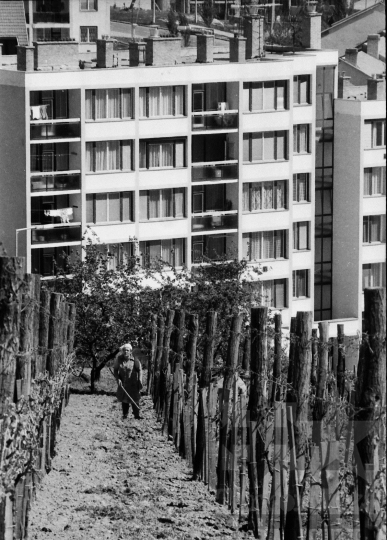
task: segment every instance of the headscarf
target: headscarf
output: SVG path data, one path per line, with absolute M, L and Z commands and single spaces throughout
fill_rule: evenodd
M 131 343 L 126 343 L 128 344 L 125 344 L 120 347 L 120 351 L 123 352 L 125 348 L 129 348 L 130 351 L 132 351 L 132 347 Z

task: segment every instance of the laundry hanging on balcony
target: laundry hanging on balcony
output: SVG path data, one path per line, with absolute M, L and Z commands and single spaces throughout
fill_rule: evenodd
M 44 105 L 30 106 L 30 114 L 31 120 L 44 120 L 48 119 L 47 109 L 48 105 L 48 104 Z
M 46 216 L 55 217 L 59 217 L 62 223 L 69 223 L 70 218 L 72 221 L 73 217 L 73 208 L 61 208 L 63 209 L 49 210 L 45 210 L 44 213 Z

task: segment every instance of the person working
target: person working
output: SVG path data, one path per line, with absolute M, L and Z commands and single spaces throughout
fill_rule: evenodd
M 122 407 L 123 419 L 127 418 L 130 404 L 132 405 L 133 414 L 136 419 L 140 419 L 140 391 L 142 387 L 142 368 L 141 363 L 133 354 L 132 345 L 128 343 L 120 347 L 120 351 L 117 355 L 114 362 L 114 375 L 118 381 L 117 396 L 118 401 L 122 403 Z

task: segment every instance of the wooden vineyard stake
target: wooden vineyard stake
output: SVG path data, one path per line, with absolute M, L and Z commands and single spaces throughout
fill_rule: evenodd
M 197 377 L 196 373 L 193 374 L 192 391 L 191 401 L 190 404 L 191 408 L 190 412 L 191 430 L 192 452 L 192 457 L 193 463 L 196 453 L 196 445 L 197 423 L 197 406 L 198 402 L 197 397 Z
M 4 518 L 5 516 L 4 523 L 5 527 L 4 536 L 4 540 L 14 540 L 14 534 L 13 511 L 13 503 L 9 495 L 5 495 L 5 507 Z
M 189 403 L 184 404 L 183 412 L 184 434 L 185 457 L 189 466 L 192 467 L 192 449 L 191 426 L 191 408 Z
M 355 391 L 352 389 L 349 398 L 349 403 L 347 408 L 348 412 L 348 418 L 346 438 L 345 449 L 344 465 L 346 468 L 349 466 L 349 462 L 351 446 L 351 442 L 353 433 L 354 425 L 355 403 Z
M 281 499 L 281 528 L 282 540 L 285 540 L 284 534 L 286 518 L 286 514 L 288 495 L 288 461 L 287 457 L 288 451 L 288 439 L 287 416 L 286 403 L 282 402 L 281 405 L 281 441 L 280 464 Z
M 309 503 L 308 512 L 307 535 L 307 540 L 316 540 L 318 532 L 321 527 L 321 467 L 320 450 L 317 445 L 312 445 L 311 450 L 310 475 L 310 484 Z
M 258 538 L 259 530 L 259 510 L 258 487 L 258 483 L 256 449 L 256 440 L 257 422 L 250 420 L 248 424 L 248 439 L 249 457 L 248 461 L 249 483 L 249 490 L 250 494 L 249 501 L 249 526 L 253 530 L 255 538 Z
M 167 384 L 165 404 L 163 425 L 162 429 L 162 433 L 167 435 L 169 434 L 169 430 L 170 408 L 173 388 L 174 375 L 170 374 L 170 366 L 168 366 L 167 371 Z
M 203 388 L 201 395 L 202 400 L 203 422 L 203 444 L 204 448 L 203 463 L 203 472 L 202 477 L 205 484 L 209 484 L 209 437 L 208 439 L 209 431 L 209 425 L 208 402 L 208 392 L 207 388 Z
M 289 356 L 289 360 L 287 377 L 287 381 L 288 385 L 292 385 L 293 381 L 293 368 L 296 349 L 297 340 L 296 331 L 297 323 L 295 317 L 291 317 L 290 328 L 290 335 Z M 293 397 L 290 391 L 290 395 L 287 396 L 286 401 L 292 401 Z
M 157 321 L 157 349 L 155 357 L 154 368 L 154 406 L 158 415 L 159 411 L 159 407 L 160 375 L 161 360 L 162 356 L 165 327 L 165 323 L 163 315 L 159 315 Z
M 311 383 L 313 387 L 316 387 L 317 382 L 317 378 L 318 356 L 318 330 L 314 328 L 313 330 L 312 328 L 312 356 L 311 377 Z
M 230 487 L 229 508 L 234 515 L 236 508 L 236 481 L 237 459 L 237 440 L 239 420 L 238 415 L 238 395 L 237 376 L 235 374 L 233 384 L 232 414 L 231 435 L 231 442 L 230 455 L 231 459 L 230 476 Z
M 38 371 L 38 374 L 46 372 L 47 366 L 48 346 L 48 342 L 50 319 L 50 303 L 51 293 L 45 289 L 41 289 L 40 298 L 39 323 L 39 354 L 42 358 L 41 362 L 41 371 Z
M 160 369 L 159 388 L 159 414 L 162 414 L 164 407 L 164 402 L 166 397 L 167 371 L 169 364 L 170 340 L 173 327 L 174 310 L 168 310 L 165 326 L 163 344 L 161 359 Z M 174 373 L 173 367 L 171 367 L 171 372 Z M 174 392 L 172 400 L 175 396 Z
M 239 521 L 242 521 L 243 510 L 245 506 L 246 502 L 246 472 L 247 450 L 247 427 L 246 396 L 242 394 L 240 397 L 240 417 L 241 439 L 241 455 L 240 462 L 241 460 L 240 471 L 240 498 Z
M 210 490 L 216 489 L 217 478 L 216 471 L 217 458 L 216 439 L 216 414 L 217 392 L 217 388 L 212 382 L 209 387 L 208 400 L 208 466 L 209 470 L 208 477 L 208 486 Z
M 188 329 L 188 339 L 186 348 L 187 364 L 187 377 L 186 381 L 187 383 L 188 399 L 191 399 L 192 387 L 195 370 L 196 353 L 198 336 L 198 326 L 199 328 L 198 315 L 193 313 L 189 318 Z
M 328 348 L 329 326 L 328 322 L 319 322 L 319 353 L 317 373 L 317 380 L 315 404 L 312 412 L 313 416 L 312 435 L 312 439 L 313 443 L 319 445 L 322 440 L 322 427 L 323 419 L 327 411 L 327 407 L 325 403 L 326 384 L 328 371 Z
M 273 382 L 272 386 L 271 403 L 273 407 L 275 401 L 280 401 L 281 397 L 280 377 L 281 375 L 281 361 L 282 349 L 281 345 L 282 337 L 282 327 L 281 314 L 275 314 L 274 317 L 275 328 L 274 345 L 274 352 L 273 375 Z
M 220 405 L 220 413 L 221 423 L 219 431 L 218 477 L 216 501 L 221 504 L 225 504 L 226 490 L 227 462 L 227 456 L 228 452 L 227 445 L 227 439 L 229 423 L 229 403 L 231 390 L 234 376 L 238 360 L 240 339 L 242 323 L 243 318 L 241 314 L 237 316 L 233 316 L 231 324 L 227 353 L 226 363 L 224 376 L 222 398 Z
M 185 310 L 176 310 L 173 322 L 174 329 L 171 338 L 171 347 L 174 352 L 174 357 L 172 360 L 173 368 L 176 363 L 178 363 L 183 367 L 183 352 L 184 340 L 185 318 Z
M 148 359 L 147 370 L 147 394 L 151 393 L 152 389 L 154 372 L 154 365 L 157 348 L 157 315 L 152 313 L 151 320 L 151 335 L 150 339 L 151 347 Z
M 323 462 L 322 478 L 323 482 L 324 494 L 326 498 L 326 503 L 328 531 L 328 538 L 331 540 L 338 540 L 341 536 L 340 513 L 341 515 L 339 485 L 339 471 L 340 467 L 339 448 L 339 441 L 329 441 L 331 442 L 321 444 L 327 444 L 326 459 L 325 463 Z
M 178 402 L 179 380 L 179 364 L 177 364 L 174 372 L 173 381 L 172 404 L 173 408 L 172 413 L 172 438 L 175 444 L 176 442 L 177 429 L 178 419 L 178 408 L 179 404 Z
M 301 517 L 301 505 L 299 489 L 298 469 L 296 455 L 296 447 L 294 431 L 293 414 L 293 410 L 292 406 L 288 406 L 287 411 L 288 427 L 290 451 L 289 491 L 288 492 L 288 497 L 287 512 L 284 536 L 286 540 L 302 540 L 303 538 L 302 522 Z
M 344 324 L 338 324 L 337 327 L 338 354 L 337 375 L 337 387 L 339 396 L 342 398 L 344 397 L 345 387 L 345 376 L 344 378 L 345 372 L 345 345 Z
M 21 314 L 21 296 L 23 284 L 24 271 L 23 266 L 23 259 L 17 258 L 0 257 L 0 289 L 2 292 L 2 307 L 0 311 L 0 343 L 4 344 L 0 349 L 0 418 L 4 411 L 6 399 L 13 400 L 16 372 L 16 364 L 14 360 L 17 354 L 19 346 L 19 337 Z
M 183 408 L 184 386 L 183 379 L 184 373 L 183 375 L 183 370 L 179 368 L 178 371 L 178 389 L 177 396 L 178 400 L 177 407 L 176 430 L 176 441 L 175 445 L 178 450 L 180 449 L 181 441 L 181 421 Z M 181 366 L 177 362 L 176 366 Z
M 360 539 L 360 523 L 359 500 L 358 481 L 357 468 L 355 463 L 353 467 L 354 488 L 353 501 L 353 516 L 352 521 L 353 539 L 355 540 Z
M 22 392 L 26 398 L 30 393 L 30 389 L 32 370 L 32 357 L 34 334 L 34 317 L 35 307 L 34 303 L 35 289 L 35 281 L 39 277 L 31 274 L 25 274 L 24 279 L 24 289 L 22 297 L 22 307 L 20 329 L 20 333 L 19 354 L 16 360 L 16 378 L 24 380 Z
M 48 345 L 49 351 L 47 361 L 47 370 L 50 376 L 54 376 L 56 372 L 60 356 L 61 334 L 62 330 L 61 326 L 62 322 L 61 318 L 63 310 L 63 295 L 58 293 L 52 293 L 50 301 L 50 319 L 49 328 Z
M 273 466 L 273 470 L 270 501 L 269 506 L 269 527 L 268 540 L 281 540 L 281 513 L 280 509 L 281 503 L 281 480 L 280 461 L 282 441 L 282 433 L 281 402 L 274 402 L 274 441 Z

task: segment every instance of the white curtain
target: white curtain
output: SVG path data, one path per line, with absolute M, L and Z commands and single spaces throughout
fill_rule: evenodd
M 252 183 L 251 186 L 251 202 L 250 200 L 251 207 L 251 211 L 255 211 L 263 209 L 262 208 L 262 184 L 260 183 Z
M 308 223 L 306 222 L 302 222 L 298 223 L 298 249 L 300 250 L 304 250 L 308 249 Z
M 173 87 L 169 86 L 167 87 L 160 87 L 160 115 L 163 116 L 169 116 L 173 115 Z
M 250 242 L 250 260 L 258 260 L 262 259 L 262 233 L 258 232 L 254 232 L 256 233 L 251 233 Z
M 107 117 L 106 102 L 106 90 L 98 89 L 96 90 L 95 91 L 95 119 L 103 119 Z
M 286 140 L 287 140 L 285 131 L 280 131 L 276 132 L 276 142 L 275 155 L 275 159 L 278 160 L 286 159 Z
M 120 194 L 119 192 L 117 193 L 109 193 L 108 195 L 109 199 L 108 206 L 109 210 L 108 221 L 121 221 L 120 200 Z
M 300 174 L 298 178 L 298 201 L 300 202 L 307 201 L 307 175 L 305 174 Z
M 131 170 L 132 168 L 132 149 L 131 142 L 129 141 L 122 141 L 121 145 L 122 161 L 122 169 L 125 170 Z
M 299 128 L 299 151 L 300 153 L 304 153 L 308 152 L 308 125 L 300 125 Z
M 85 97 L 85 105 L 86 110 L 85 112 L 87 121 L 88 120 L 90 120 L 94 119 L 93 106 L 93 95 L 92 90 L 86 90 Z
M 279 258 L 283 258 L 285 254 L 284 253 L 284 241 L 285 235 L 284 231 L 276 231 L 274 234 L 274 257 L 275 259 Z
M 175 89 L 175 115 L 180 116 L 184 115 L 184 86 L 176 86 Z
M 149 168 L 156 168 L 160 167 L 160 144 L 149 144 L 148 146 L 148 150 Z
M 263 281 L 262 284 L 262 297 L 261 302 L 263 306 L 271 307 L 272 305 L 273 293 L 273 281 L 269 280 L 271 281 Z
M 184 141 L 177 141 L 173 144 L 175 144 L 175 166 L 176 168 L 180 167 L 184 167 L 184 161 L 185 146 Z
M 282 308 L 286 306 L 286 283 L 284 279 L 280 279 L 282 280 L 275 280 L 274 283 L 275 291 L 275 295 L 274 302 L 272 302 L 273 307 L 280 308 Z
M 100 171 L 107 170 L 108 166 L 108 159 L 107 142 L 100 141 L 95 143 L 95 169 L 96 171 Z
M 274 235 L 273 231 L 266 231 L 262 233 L 262 259 L 270 259 L 274 258 Z
M 173 257 L 172 248 L 173 250 L 172 240 L 162 240 L 161 243 L 161 259 L 165 262 L 170 264 L 173 265 Z
M 140 88 L 139 97 L 139 110 L 140 118 L 146 118 L 147 116 L 147 89 L 143 87 L 144 88 Z
M 264 109 L 267 110 L 274 110 L 275 108 L 275 85 L 274 81 L 269 81 L 271 82 L 265 82 L 264 85 Z
M 274 142 L 275 140 L 275 136 L 274 132 L 265 132 L 264 137 L 264 156 L 263 158 L 265 161 L 270 160 L 274 160 L 275 158 L 275 152 L 274 148 L 275 148 Z
M 174 242 L 174 265 L 177 267 L 182 266 L 184 262 L 184 240 L 185 239 L 181 238 L 179 239 L 175 239 Z
M 172 189 L 165 189 L 161 190 L 161 217 L 165 218 L 168 217 L 172 217 L 172 211 L 173 207 L 172 202 Z
M 248 183 L 244 183 L 243 186 L 243 211 L 250 211 L 249 191 L 249 185 Z
M 159 87 L 150 87 L 149 90 L 149 117 L 153 117 L 161 115 L 160 114 L 160 96 Z
M 175 217 L 184 217 L 185 213 L 184 202 L 184 188 L 178 188 L 174 190 L 174 213 Z
M 95 222 L 98 223 L 107 222 L 107 195 L 108 194 L 105 193 L 101 194 L 96 194 L 95 199 Z
M 285 88 L 286 82 L 284 81 L 277 81 L 276 86 L 276 109 L 278 110 L 285 109 L 286 104 L 285 101 Z
M 251 110 L 253 111 L 258 110 L 262 110 L 263 108 L 263 83 L 252 83 L 251 90 Z
M 119 170 L 120 168 L 120 141 L 109 141 L 107 142 L 108 152 L 108 159 L 107 170 Z
M 107 97 L 107 118 L 121 118 L 120 101 L 120 89 L 106 89 Z
M 92 142 L 88 142 L 87 144 L 86 142 L 86 172 L 90 172 L 94 171 L 94 151 L 93 144 Z
M 161 161 L 160 166 L 163 167 L 173 167 L 173 143 L 162 143 L 161 146 Z
M 263 159 L 267 159 L 269 158 L 263 157 L 263 148 L 262 133 L 254 133 L 253 132 L 252 137 L 251 162 L 252 161 L 260 161 Z M 266 145 L 266 137 L 265 139 L 265 145 Z M 265 150 L 266 150 L 266 146 L 265 146 Z
M 121 194 L 122 204 L 122 221 L 132 221 L 131 208 L 132 207 L 131 202 L 131 192 L 124 192 Z
M 160 190 L 150 190 L 149 193 L 149 219 L 154 219 L 160 217 Z
M 304 104 L 308 103 L 308 89 L 309 83 L 308 85 L 309 80 L 309 76 L 300 76 L 298 77 L 299 83 L 299 102 L 300 104 Z
M 276 186 L 276 209 L 280 209 L 285 207 L 285 182 L 283 181 L 277 181 Z
M 272 182 L 265 182 L 261 185 L 263 185 L 263 201 L 262 208 L 265 209 L 273 209 L 274 207 L 274 203 L 273 205 L 274 199 L 273 193 L 274 189 L 273 184 Z
M 122 118 L 132 118 L 132 108 L 131 89 L 122 89 L 121 92 L 121 99 L 122 115 L 121 113 Z

